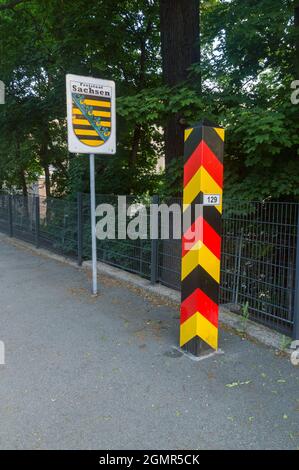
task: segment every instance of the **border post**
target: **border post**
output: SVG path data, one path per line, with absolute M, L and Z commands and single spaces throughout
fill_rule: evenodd
M 205 120 L 193 127 L 185 130 L 183 201 L 183 221 L 181 287 L 180 345 L 180 347 L 196 356 L 218 349 L 218 321 L 221 247 L 221 230 L 224 136 L 224 128 Z

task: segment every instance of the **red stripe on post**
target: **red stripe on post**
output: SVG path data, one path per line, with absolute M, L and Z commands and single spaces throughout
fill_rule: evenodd
M 184 166 L 184 180 L 183 185 L 185 187 L 199 169 L 202 165 L 221 188 L 223 185 L 223 166 L 222 164 L 204 141 L 203 139 L 198 146 L 186 162 Z
M 213 228 L 200 216 L 191 226 L 184 234 L 182 238 L 182 257 L 191 250 L 198 241 L 202 241 L 205 246 L 220 260 L 221 254 L 221 238 Z
M 191 295 L 182 302 L 181 306 L 181 310 L 180 323 L 182 324 L 197 312 L 198 312 L 214 325 L 216 327 L 218 327 L 218 305 L 211 300 L 202 290 L 196 289 Z

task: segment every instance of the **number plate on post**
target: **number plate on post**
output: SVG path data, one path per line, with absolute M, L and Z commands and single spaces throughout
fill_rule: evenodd
M 203 205 L 220 205 L 221 203 L 221 198 L 220 194 L 205 194 L 203 198 Z

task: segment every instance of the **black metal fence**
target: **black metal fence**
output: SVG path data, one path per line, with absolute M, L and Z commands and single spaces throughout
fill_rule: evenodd
M 298 335 L 298 307 L 299 295 L 298 289 L 299 278 L 298 265 L 299 259 L 298 236 L 298 218 L 299 204 L 291 203 L 224 201 L 223 220 L 221 277 L 221 303 L 243 306 L 248 302 L 250 318 L 287 334 Z M 89 196 L 79 194 L 76 200 L 35 197 L 37 196 L 6 195 L 0 195 L 0 231 L 72 258 L 77 258 L 79 264 L 85 259 L 89 259 L 91 255 Z M 149 210 L 144 216 L 144 239 L 133 240 L 125 236 L 119 240 L 120 233 L 124 228 L 115 223 L 115 240 L 96 240 L 99 260 L 178 290 L 180 289 L 181 241 L 170 238 L 166 240 L 149 240 Z M 104 203 L 113 205 L 116 216 L 120 210 L 126 211 L 131 205 L 132 217 L 126 216 L 125 225 L 131 221 L 140 203 L 148 206 L 152 199 L 128 196 L 124 207 L 119 204 L 116 196 L 97 195 L 97 204 Z M 163 201 L 169 204 L 182 201 L 174 200 Z M 158 202 L 156 195 L 153 202 Z
M 52 198 L 37 197 L 30 195 L 27 198 L 20 195 L 0 195 L 0 230 L 5 233 L 13 237 L 19 238 L 30 243 L 34 243 L 37 247 L 41 247 L 52 250 L 65 256 L 76 257 L 78 252 L 78 211 L 77 202 Z

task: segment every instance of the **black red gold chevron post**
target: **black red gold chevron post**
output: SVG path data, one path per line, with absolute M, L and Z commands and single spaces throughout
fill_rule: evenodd
M 185 130 L 183 201 L 184 231 L 182 240 L 181 291 L 180 340 L 180 347 L 197 356 L 208 349 L 218 350 L 218 319 L 221 245 L 221 228 L 223 171 L 224 129 L 207 121 L 204 121 L 194 127 Z

